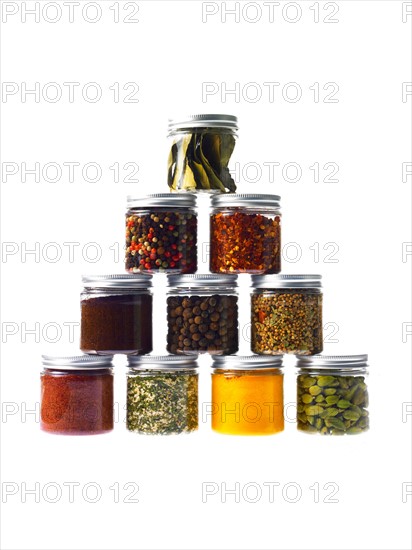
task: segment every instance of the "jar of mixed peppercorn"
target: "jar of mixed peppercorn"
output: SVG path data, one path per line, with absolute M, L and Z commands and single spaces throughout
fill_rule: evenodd
M 83 281 L 84 289 L 81 295 L 81 340 L 80 347 L 83 352 L 91 354 L 146 354 L 152 352 L 152 295 L 150 291 L 152 284 L 152 276 L 146 273 L 134 275 L 130 274 L 110 275 L 84 276 Z
M 186 357 L 170 356 L 129 356 L 129 368 L 127 376 L 127 427 L 129 431 L 147 434 L 175 434 L 192 432 L 198 429 L 198 389 L 197 356 Z
M 297 426 L 298 430 L 310 433 L 317 433 L 323 435 L 348 435 L 364 433 L 369 429 L 368 390 L 366 382 L 368 355 L 328 356 L 298 357 L 297 366 L 299 368 L 297 380 Z
M 254 275 L 252 279 L 251 316 L 252 342 L 252 351 L 258 354 L 270 354 L 274 355 L 288 353 L 292 354 L 311 355 L 320 353 L 323 348 L 322 307 L 321 275 L 266 275 L 262 276 Z
M 219 193 L 232 192 L 236 191 L 236 185 L 229 169 L 229 162 L 235 147 L 238 127 L 236 117 L 231 115 L 217 114 L 201 114 L 189 116 L 169 121 L 169 130 L 170 150 L 168 160 L 168 184 L 171 191 L 180 192 L 198 192 Z
M 208 275 L 168 275 L 168 282 L 170 289 L 167 300 L 167 322 L 168 326 L 167 343 L 167 350 L 173 354 L 207 353 L 223 355 L 232 354 L 238 352 L 238 299 L 236 291 L 237 275 Z
M 188 193 L 174 195 L 169 193 L 151 195 L 143 197 L 128 197 L 128 208 L 126 216 L 126 250 L 125 267 L 128 272 L 137 273 L 142 271 L 188 273 L 194 273 L 197 269 L 197 231 L 196 196 Z
M 210 224 L 210 271 L 217 273 L 243 273 L 260 274 L 279 273 L 281 269 L 281 228 L 280 197 L 276 195 L 226 194 L 212 197 L 212 209 Z
M 105 433 L 113 430 L 113 391 L 112 356 L 94 356 L 86 355 L 66 357 L 47 356 L 42 356 L 44 369 L 41 375 L 41 405 L 40 426 L 42 430 L 55 434 L 72 435 L 89 435 Z

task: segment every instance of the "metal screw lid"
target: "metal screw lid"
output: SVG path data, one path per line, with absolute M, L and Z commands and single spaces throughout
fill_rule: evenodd
M 307 356 L 297 355 L 297 360 L 296 367 L 303 369 L 316 369 L 314 370 L 323 369 L 355 369 L 367 367 L 368 355 L 366 354 L 359 355 L 345 355 L 337 356 L 319 355 Z
M 283 355 L 274 356 L 268 355 L 257 355 L 245 356 L 229 355 L 227 356 L 213 356 L 212 368 L 218 369 L 237 370 L 271 369 L 282 367 L 282 363 Z
M 184 193 L 161 193 L 148 195 L 139 197 L 140 196 L 129 195 L 127 198 L 127 204 L 128 208 L 147 208 L 151 207 L 166 208 L 180 208 L 184 207 L 193 208 L 195 207 L 197 198 L 195 194 L 186 192 Z
M 152 274 L 139 273 L 137 274 L 123 274 L 101 275 L 86 275 L 82 276 L 82 282 L 85 288 L 99 288 L 132 290 L 145 289 L 152 287 Z
M 92 355 L 82 354 L 84 355 L 70 356 L 62 356 L 42 355 L 42 363 L 47 368 L 51 368 L 54 370 L 60 370 L 64 371 L 69 370 L 92 370 L 112 367 L 113 355 Z
M 198 128 L 220 128 L 231 129 L 237 132 L 238 128 L 238 120 L 236 116 L 224 114 L 196 114 L 192 115 L 184 116 L 172 119 L 169 119 L 168 126 L 169 134 L 179 129 Z
M 160 371 L 165 370 L 173 370 L 193 368 L 194 369 L 198 367 L 197 361 L 198 357 L 197 353 L 189 356 L 172 355 L 158 356 L 147 355 L 143 356 L 131 355 L 127 356 L 129 368 L 140 370 L 156 370 Z
M 201 274 L 186 274 L 182 275 L 168 275 L 168 287 L 185 288 L 199 288 L 203 287 L 212 288 L 233 287 L 233 288 L 237 287 L 237 275 Z
M 269 289 L 288 288 L 321 288 L 321 283 L 322 275 L 283 275 L 252 275 L 252 287 L 255 288 Z
M 211 198 L 211 207 L 244 207 L 267 208 L 272 208 L 276 209 L 280 208 L 280 202 L 281 198 L 279 195 L 261 194 L 244 194 L 228 193 L 215 195 Z

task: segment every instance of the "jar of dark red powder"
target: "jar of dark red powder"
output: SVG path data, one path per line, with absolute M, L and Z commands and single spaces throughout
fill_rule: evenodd
M 105 433 L 113 430 L 113 389 L 112 356 L 96 356 L 84 355 L 67 357 L 47 356 L 42 357 L 44 369 L 41 375 L 41 429 L 50 433 L 66 435 L 89 435 Z
M 280 197 L 276 195 L 246 194 L 221 194 L 213 196 L 211 202 L 212 208 L 210 228 L 210 270 L 215 273 L 230 273 L 275 274 L 281 272 L 281 226 Z
M 126 215 L 126 252 L 125 265 L 127 272 L 138 273 L 142 271 L 182 273 L 194 273 L 197 269 L 197 231 L 196 196 L 188 193 L 178 195 L 168 194 L 151 195 L 144 197 L 128 197 L 128 209 Z
M 81 339 L 80 348 L 84 353 L 93 354 L 146 354 L 152 352 L 152 295 L 150 291 L 152 276 L 148 274 L 122 274 L 114 275 L 83 276 L 84 289 L 81 295 Z

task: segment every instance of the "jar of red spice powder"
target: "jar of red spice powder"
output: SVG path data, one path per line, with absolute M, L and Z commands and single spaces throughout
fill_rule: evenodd
M 65 357 L 42 355 L 44 369 L 41 375 L 41 429 L 50 433 L 66 435 L 89 435 L 105 433 L 113 430 L 113 389 L 112 356 L 95 356 L 85 355 Z
M 210 224 L 210 270 L 215 273 L 278 274 L 281 270 L 281 228 L 280 197 L 276 195 L 248 194 L 222 194 L 213 196 L 211 201 L 212 209 Z

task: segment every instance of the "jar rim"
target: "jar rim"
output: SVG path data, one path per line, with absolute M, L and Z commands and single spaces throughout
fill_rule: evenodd
M 182 289 L 197 288 L 202 288 L 204 287 L 213 289 L 230 288 L 236 288 L 238 276 L 237 275 L 203 274 L 169 274 L 167 277 L 169 287 Z
M 136 289 L 147 289 L 152 287 L 152 275 L 148 273 L 138 273 L 134 274 L 126 273 L 121 274 L 97 275 L 82 275 L 82 281 L 84 288 L 123 289 L 131 290 Z
M 368 354 L 360 354 L 358 355 L 317 355 L 307 356 L 297 355 L 297 360 L 296 367 L 297 367 L 303 370 L 340 370 L 338 369 L 347 370 L 354 370 L 368 367 Z
M 192 208 L 196 207 L 197 198 L 195 194 L 187 192 L 183 193 L 172 193 L 162 193 L 140 196 L 128 195 L 127 200 L 127 204 L 128 208 L 158 207 L 159 208 L 180 208 L 184 207 L 188 208 Z
M 238 130 L 238 121 L 237 116 L 225 114 L 195 114 L 193 115 L 189 115 L 172 118 L 168 120 L 168 133 L 169 135 L 175 131 L 180 129 L 201 128 L 208 128 L 206 127 L 228 129 L 236 131 Z
M 252 288 L 263 289 L 295 288 L 321 288 L 322 275 L 310 275 L 304 274 L 300 275 L 292 274 L 281 274 L 276 275 L 251 275 L 252 284 Z
M 94 355 L 82 354 L 84 355 L 67 356 L 42 355 L 42 364 L 47 369 L 63 371 L 70 370 L 90 370 L 111 368 L 112 366 L 113 355 Z
M 232 355 L 222 356 L 213 356 L 212 367 L 213 369 L 226 370 L 250 370 L 273 369 L 281 369 L 283 365 L 283 355 L 278 355 L 274 356 L 268 355 L 252 355 L 248 356 Z
M 197 353 L 192 355 L 161 355 L 157 356 L 153 355 L 141 355 L 143 356 L 131 355 L 127 355 L 128 365 L 129 368 L 136 371 L 146 371 L 148 370 L 163 371 L 196 370 L 198 366 L 197 361 L 198 357 Z
M 279 209 L 281 197 L 279 195 L 263 194 L 249 194 L 229 193 L 223 194 L 224 193 L 212 196 L 211 201 L 211 207 L 252 207 L 261 208 L 263 207 Z

